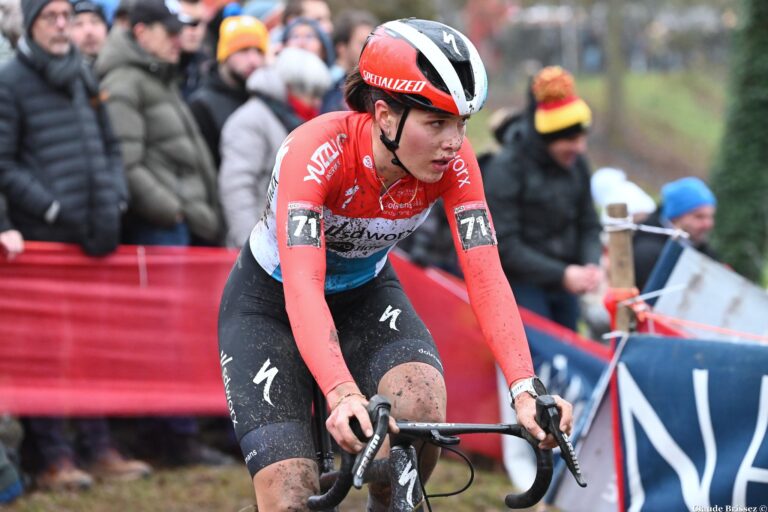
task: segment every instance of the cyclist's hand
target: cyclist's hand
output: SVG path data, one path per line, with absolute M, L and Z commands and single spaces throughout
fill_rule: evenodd
M 358 453 L 363 449 L 364 445 L 353 432 L 348 421 L 353 417 L 357 419 L 365 435 L 369 437 L 373 435 L 373 428 L 366 408 L 368 401 L 355 385 L 342 384 L 328 394 L 328 401 L 332 408 L 325 426 L 341 448 L 351 453 Z
M 542 428 L 536 423 L 536 399 L 527 393 L 522 393 L 516 398 L 514 406 L 519 423 L 525 427 L 531 435 L 540 441 L 539 448 L 544 449 L 552 449 L 557 447 L 557 442 L 552 434 L 546 435 Z M 559 411 L 561 419 L 559 427 L 561 431 L 569 435 L 571 434 L 573 422 L 573 408 L 571 404 L 557 395 L 553 395 Z

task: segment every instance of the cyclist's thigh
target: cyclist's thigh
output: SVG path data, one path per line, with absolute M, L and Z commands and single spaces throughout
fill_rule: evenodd
M 219 319 L 219 344 L 222 375 L 229 411 L 245 461 L 252 476 L 273 463 L 289 459 L 314 459 L 314 450 L 310 426 L 312 387 L 313 380 L 296 347 L 285 311 L 281 285 L 265 273 L 255 262 L 246 247 L 234 268 L 224 291 Z
M 442 374 L 443 369 L 438 352 L 431 335 L 415 311 L 391 268 L 388 264 L 377 278 L 360 289 L 351 303 L 334 303 L 333 308 L 343 353 L 350 371 L 363 392 L 368 396 L 378 393 L 381 380 L 395 368 L 399 368 L 397 374 L 404 370 L 418 385 L 418 389 L 426 389 L 431 385 L 444 389 Z

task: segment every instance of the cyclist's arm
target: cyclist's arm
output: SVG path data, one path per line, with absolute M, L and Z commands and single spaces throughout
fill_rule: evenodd
M 319 180 L 307 179 L 307 166 L 314 151 L 324 142 L 307 130 L 304 126 L 290 135 L 278 152 L 276 170 L 279 174 L 278 183 L 276 221 L 279 256 L 285 296 L 286 309 L 297 346 L 301 356 L 323 392 L 328 396 L 331 391 L 345 383 L 353 383 L 353 379 L 343 359 L 332 317 L 325 299 L 324 288 L 326 260 L 322 220 L 323 205 L 329 188 L 328 180 L 322 175 Z M 333 402 L 333 397 L 329 395 L 329 402 Z
M 523 326 L 512 291 L 501 267 L 493 225 L 485 199 L 478 165 L 470 144 L 466 140 L 459 155 L 447 172 L 452 183 L 443 195 L 446 213 L 450 226 L 460 265 L 464 275 L 472 307 L 478 320 L 485 339 L 509 384 L 534 375 L 531 357 Z

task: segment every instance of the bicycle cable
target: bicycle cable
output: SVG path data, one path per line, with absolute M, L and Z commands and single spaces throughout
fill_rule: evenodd
M 425 504 L 427 507 L 428 512 L 432 512 L 431 504 L 429 500 L 431 498 L 440 498 L 454 496 L 465 492 L 472 484 L 474 480 L 475 474 L 474 466 L 466 455 L 457 449 L 442 445 L 433 441 L 427 441 L 422 444 L 419 451 L 418 460 L 421 460 L 422 453 L 427 443 L 434 445 L 458 455 L 462 459 L 463 459 L 470 471 L 469 479 L 467 482 L 461 489 L 445 493 L 438 493 L 429 495 L 426 491 L 423 478 L 421 474 L 419 474 L 419 480 Z

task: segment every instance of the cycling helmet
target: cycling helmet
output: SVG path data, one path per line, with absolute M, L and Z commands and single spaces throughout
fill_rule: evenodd
M 479 111 L 485 102 L 487 95 L 487 75 L 476 48 L 469 39 L 455 29 L 438 22 L 410 18 L 387 22 L 381 25 L 370 35 L 361 53 L 359 61 L 359 71 L 364 81 L 371 86 L 385 90 L 406 106 L 464 116 Z

